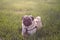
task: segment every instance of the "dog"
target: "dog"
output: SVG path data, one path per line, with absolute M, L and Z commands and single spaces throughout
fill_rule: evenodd
M 41 27 L 42 29 L 42 23 L 41 18 L 42 17 L 38 16 L 35 18 L 31 15 L 26 15 L 22 17 L 22 34 L 25 38 L 26 37 L 30 35 L 34 35 L 32 34 L 36 33 L 36 31 L 40 29 Z

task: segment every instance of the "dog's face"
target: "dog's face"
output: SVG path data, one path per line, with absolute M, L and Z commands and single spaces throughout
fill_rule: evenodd
M 25 15 L 24 17 L 23 15 L 22 21 L 23 19 L 23 23 L 25 26 L 29 26 L 33 23 L 31 22 L 35 19 L 33 17 L 29 15 Z

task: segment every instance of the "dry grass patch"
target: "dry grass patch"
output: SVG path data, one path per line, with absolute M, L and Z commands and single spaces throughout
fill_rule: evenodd
M 14 12 L 19 14 L 20 12 L 22 14 L 23 13 L 24 14 L 30 12 L 37 7 L 36 6 L 37 3 L 32 1 L 19 1 L 21 2 L 16 2 L 12 4 L 13 10 L 16 11 Z

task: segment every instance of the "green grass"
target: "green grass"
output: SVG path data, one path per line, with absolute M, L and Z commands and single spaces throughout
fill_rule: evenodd
M 25 40 L 60 40 L 60 0 L 0 0 L 0 39 L 5 40 L 22 40 L 23 38 L 21 34 L 21 30 L 22 24 L 21 26 L 22 20 L 22 16 L 27 15 L 33 15 L 34 17 L 39 16 L 41 16 L 43 25 L 43 28 L 41 30 L 37 31 L 37 33 L 32 36 L 28 37 L 29 38 Z

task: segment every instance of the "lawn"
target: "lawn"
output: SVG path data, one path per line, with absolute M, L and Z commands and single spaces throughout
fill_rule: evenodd
M 31 36 L 27 39 L 25 40 L 60 40 L 60 0 L 0 0 L 0 40 L 2 39 L 3 40 L 22 40 L 23 38 L 21 34 L 21 32 L 22 24 L 21 26 L 22 20 L 22 16 L 27 15 L 33 15 L 34 17 L 39 16 L 41 16 L 43 25 L 43 28 L 41 30 L 37 31 L 37 33 Z

